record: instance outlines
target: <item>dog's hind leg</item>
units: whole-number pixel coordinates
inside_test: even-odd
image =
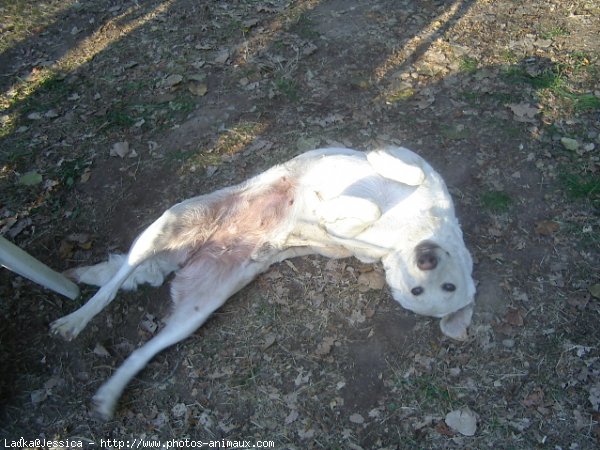
[[[162,285],[166,276],[178,268],[178,265],[172,261],[171,255],[160,255],[147,260],[140,264],[125,281],[119,288],[125,290],[136,290],[137,286],[144,284],[149,284],[155,287]],[[68,270],[63,274],[77,283],[83,283],[100,287],[108,283],[116,274],[127,259],[127,255],[123,254],[110,254],[108,261],[89,266],[78,267],[73,269]]]
[[[55,321],[51,325],[52,332],[59,334],[68,340],[72,340],[82,331],[89,321],[114,299],[119,288],[132,274],[138,266],[163,251],[169,243],[167,238],[171,229],[174,218],[173,212],[169,210],[141,233],[132,246],[129,252],[116,272],[96,293],[91,299],[75,312]],[[169,255],[162,253],[159,257],[176,259],[175,254]]]
[[[367,199],[345,195],[341,195],[330,200],[325,201],[319,205],[315,212],[319,220],[321,226],[323,226],[330,235],[337,237],[347,239],[355,237],[378,220],[381,216],[381,211],[377,204]]]
[[[118,399],[129,382],[157,353],[189,336],[205,322],[214,311],[224,304],[230,296],[252,280],[259,273],[267,267],[261,263],[227,261],[227,256],[218,259],[211,255],[202,255],[199,259],[179,271],[172,284],[172,293],[174,304],[173,312],[166,322],[166,326],[153,338],[129,356],[107,382],[103,384],[94,397],[94,401],[97,412],[105,418],[110,418]]]
[[[193,333],[207,319],[211,312],[218,308],[225,300],[221,299],[205,303],[199,310],[177,309],[168,320],[167,325],[158,334],[128,357],[108,381],[104,383],[93,398],[96,410],[103,418],[107,419],[111,417],[118,399],[128,383],[155,355],[164,349],[184,339]]]

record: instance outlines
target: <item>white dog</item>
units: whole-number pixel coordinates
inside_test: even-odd
[[[441,318],[441,331],[454,339],[465,339],[472,315],[475,287],[471,277],[472,259],[464,244],[452,201],[442,179],[424,160],[408,149],[393,147],[367,153],[341,148],[333,148],[310,151],[238,185],[187,200],[173,206],[139,235],[127,255],[112,255],[108,262],[72,270],[69,274],[78,281],[102,287],[83,307],[52,324],[52,330],[69,340],[77,336],[91,319],[114,299],[119,288],[132,289],[144,282],[159,286],[169,272],[177,271],[170,290],[175,307],[163,330],[130,355],[94,397],[97,410],[105,417],[111,416],[117,401],[129,381],[159,352],[192,334],[230,297],[272,264],[294,256],[317,254],[335,258],[354,256],[365,262],[382,261],[393,297],[404,307],[419,314]]]

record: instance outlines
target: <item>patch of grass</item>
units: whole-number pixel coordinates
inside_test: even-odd
[[[173,111],[181,112],[185,114],[189,113],[195,110],[197,105],[195,101],[190,97],[180,96],[174,100],[169,102],[169,108]]]
[[[226,25],[223,29],[226,35],[230,37],[238,35],[243,35],[249,32],[251,27],[246,27],[241,20],[235,19],[232,18]]]
[[[540,33],[539,34],[541,38],[546,39],[552,39],[558,37],[562,37],[570,35],[570,33],[565,27],[561,26],[555,26],[548,29],[540,31]]]
[[[314,22],[309,18],[307,14],[303,13],[298,18],[296,24],[295,30],[299,36],[305,39],[316,39],[320,36],[319,32],[314,29]]]
[[[179,162],[186,161],[191,158],[195,157],[197,155],[195,150],[186,150],[178,149],[167,153],[167,159]],[[210,164],[205,164],[208,165]]]
[[[518,66],[510,66],[503,71],[502,78],[507,82],[516,84],[521,83],[528,84],[537,90],[548,89],[555,90],[563,86],[565,81],[565,77],[561,70],[557,67],[548,68],[542,71],[537,75],[531,75],[525,68]]]
[[[600,99],[594,95],[590,94],[578,94],[570,92],[565,92],[563,95],[573,101],[573,106],[576,112],[584,112],[589,111],[596,110],[600,109]]]
[[[508,211],[512,203],[512,199],[503,191],[488,191],[486,192],[482,192],[479,199],[481,206],[487,210],[497,213],[502,213]]]
[[[455,125],[442,125],[440,128],[440,134],[445,138],[451,140],[460,140],[465,139],[469,137],[471,133],[465,126],[461,124]]]
[[[519,58],[517,54],[513,51],[509,49],[507,49],[502,52],[501,57],[506,63],[515,64],[519,61]]]
[[[279,92],[281,94],[289,100],[295,102],[299,100],[298,84],[294,80],[282,77],[275,80],[275,86]]]
[[[570,54],[569,62],[567,65],[566,63],[562,65],[563,69],[569,69],[575,73],[585,70],[592,67],[590,62],[592,59],[591,55],[584,51],[577,51]]]
[[[69,189],[73,188],[76,182],[81,176],[90,163],[79,159],[68,161],[64,161],[57,170],[57,175],[60,180],[65,187]]]
[[[462,72],[471,73],[473,73],[477,71],[479,65],[478,61],[474,58],[466,56],[465,56],[461,59],[460,63],[459,68]]]
[[[11,0],[3,0],[1,4],[2,11],[2,20],[5,24],[2,28],[2,39],[0,39],[0,52],[4,52],[17,43],[36,33],[38,33],[55,21],[60,12],[70,7],[76,1],[72,0],[57,0],[35,1]]]
[[[582,75],[588,79],[588,84],[593,85],[597,84],[595,73],[595,68],[590,62],[592,57],[585,52],[575,52],[569,56],[569,62],[565,62],[548,67],[534,75],[528,72],[523,66],[511,66],[504,71],[502,77],[506,82],[527,84],[534,88],[543,101],[550,94],[572,112],[583,112],[600,109],[600,98],[590,93],[579,93],[575,87],[573,79]]]
[[[257,307],[256,313],[263,323],[266,322],[270,324],[276,320],[278,316],[278,308],[275,304],[270,304],[262,300]]]
[[[49,72],[48,74],[37,86],[35,94],[36,97],[45,97],[47,105],[45,106],[48,108],[55,106],[63,102],[68,95],[70,88],[64,81],[64,75],[54,72]]]
[[[36,111],[37,112],[46,111],[63,103],[65,96],[69,93],[69,88],[64,82],[64,77],[60,73],[47,69],[42,69],[33,72],[31,76],[26,79],[20,79],[18,83],[6,94],[0,95],[0,107],[6,110],[12,110],[24,115],[30,112]]]
[[[15,165],[17,170],[20,164],[32,157],[33,153],[32,149],[29,145],[29,141],[23,138],[20,138],[11,142],[10,147],[0,152],[0,161],[4,164]]]
[[[414,89],[410,88],[401,89],[395,90],[391,92],[386,96],[385,101],[392,103],[402,102],[410,99],[414,97],[415,93]]]
[[[109,109],[106,114],[105,119],[108,122],[110,127],[121,128],[127,128],[133,125],[135,122],[134,118],[131,116],[126,106],[120,103],[118,103]]]
[[[580,200],[584,199],[590,202],[596,206],[600,206],[600,177],[589,174],[579,174],[571,172],[572,171],[563,170],[559,177],[562,186],[569,196],[574,199]]]
[[[548,89],[554,92],[556,92],[564,87],[566,80],[564,76],[558,68],[553,68],[542,71],[538,76],[534,76],[527,75],[523,80],[533,87],[538,90]]]
[[[502,104],[513,103],[518,101],[517,97],[513,94],[508,93],[504,92],[490,92],[484,93],[469,91],[462,91],[462,98],[466,101],[471,104],[480,104],[484,102],[492,102]]]
[[[265,130],[265,125],[261,123],[247,122],[242,122],[237,125],[223,132],[219,137],[213,148],[209,150],[209,153],[220,155],[232,155],[241,151],[257,137],[261,133]]]
[[[451,395],[447,388],[444,386],[439,385],[436,378],[432,376],[421,375],[413,378],[397,380],[397,384],[402,388],[403,392],[410,392],[414,394],[419,403],[429,407],[438,406],[445,408],[450,407],[452,400]]]

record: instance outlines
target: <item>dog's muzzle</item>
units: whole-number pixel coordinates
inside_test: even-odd
[[[425,240],[421,242],[415,247],[416,261],[417,267],[421,270],[425,271],[432,270],[436,268],[438,263],[438,258],[436,252],[439,246],[433,242]]]

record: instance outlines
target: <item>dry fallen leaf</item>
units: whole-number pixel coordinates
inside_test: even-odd
[[[315,351],[316,355],[322,356],[326,355],[330,353],[335,342],[335,339],[332,337],[325,337],[322,342],[318,345],[316,350]]]
[[[302,372],[299,372],[299,373],[295,380],[294,379],[295,386],[300,386],[300,385],[308,383],[309,380],[312,374],[312,372],[308,372],[308,374],[304,376],[302,376]]]
[[[298,410],[293,409],[285,419],[284,422],[287,426],[288,425],[294,422],[299,416]]]
[[[19,177],[19,184],[27,186],[31,186],[36,185],[42,182],[42,175],[35,171],[30,171],[25,173]]]
[[[72,258],[75,245],[73,243],[66,240],[62,240],[60,243],[58,252],[61,259],[68,259]]]
[[[357,413],[353,414],[349,417],[350,422],[357,424],[363,424],[365,420],[364,420],[363,416]]]
[[[177,403],[172,407],[171,411],[174,417],[177,418],[181,418],[187,415],[188,413],[188,407],[183,403]]]
[[[130,153],[130,150],[129,143],[125,141],[123,142],[118,142],[114,144],[110,151],[110,156],[120,156],[118,157],[123,158],[126,156]]]
[[[98,356],[103,357],[110,357],[110,353],[107,350],[102,344],[98,343],[97,343],[93,350],[93,353]]]
[[[265,336],[262,346],[262,349],[263,351],[267,349],[273,345],[276,341],[276,335],[272,333],[270,333]]]
[[[46,400],[48,396],[48,390],[46,389],[39,389],[31,392],[30,397],[33,404],[35,405],[42,402]]]
[[[453,432],[445,422],[441,421],[436,424],[435,429],[436,432],[441,435],[451,437],[455,436],[455,432]]]
[[[230,53],[228,49],[224,49],[219,52],[216,56],[214,60],[215,63],[220,64],[225,64],[228,60],[230,56]]]
[[[477,414],[472,411],[468,408],[462,408],[451,412],[446,415],[445,422],[451,429],[466,436],[471,436],[475,435],[477,425]]]
[[[523,313],[520,309],[516,309],[510,308],[507,312],[504,318],[505,322],[513,326],[515,326],[520,327],[524,325],[523,314]]]
[[[562,137],[560,140],[562,145],[568,150],[573,151],[574,151],[578,150],[579,146],[579,144],[577,140],[570,138],[566,137]]]
[[[51,109],[45,113],[43,117],[51,119],[59,117],[59,116],[58,112],[55,109]]]
[[[314,437],[315,431],[315,430],[311,428],[307,430],[299,430],[298,432],[298,436],[302,439],[310,439]]]
[[[600,384],[595,384],[597,385],[593,385],[588,388],[589,394],[588,399],[592,405],[592,406],[595,411],[599,411],[600,409]]]
[[[208,88],[206,84],[207,83],[193,82],[188,85],[188,90],[193,94],[197,96],[204,96],[208,92]]]
[[[538,406],[542,406],[544,401],[544,392],[540,389],[539,388],[535,390],[525,398],[522,402],[523,405],[527,407]]]
[[[297,142],[296,145],[297,149],[302,152],[310,150],[318,147],[321,141],[319,138],[309,137],[300,137]]]
[[[382,289],[385,285],[385,275],[381,272],[377,270],[374,270],[369,272],[361,273],[358,278],[358,282],[361,286],[358,287],[361,292],[368,291],[369,289],[378,290]]]
[[[515,116],[514,119],[520,122],[527,122],[534,123],[535,121],[534,117],[540,113],[540,109],[531,105],[527,103],[520,103],[518,104],[509,104],[508,106],[513,112]]]
[[[140,326],[149,333],[154,334],[158,327],[157,319],[154,315],[147,313],[146,314],[144,320],[140,321]]]
[[[560,223],[550,220],[543,220],[535,223],[535,232],[540,235],[545,236],[550,236],[559,231],[560,227]]]
[[[80,178],[80,182],[83,183],[87,183],[91,177],[91,170],[88,168],[86,168]]]

